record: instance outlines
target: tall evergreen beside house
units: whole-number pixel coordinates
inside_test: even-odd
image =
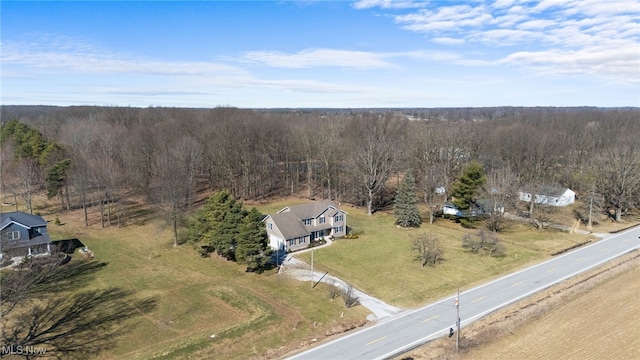
[[[415,180],[411,171],[407,171],[396,192],[394,210],[394,215],[396,218],[396,224],[405,228],[412,227],[419,227],[422,221],[419,210],[417,206],[418,202],[418,198],[416,192]]]
[[[263,216],[255,207],[249,211],[245,210],[241,202],[237,202],[229,190],[224,190],[210,196],[205,204],[190,221],[189,230],[189,241],[202,244],[201,253],[204,256],[213,251],[229,260],[248,265],[246,270],[261,272],[268,267],[268,263],[271,258],[271,249],[268,244],[266,230],[262,220]]]

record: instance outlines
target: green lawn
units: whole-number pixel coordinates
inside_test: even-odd
[[[477,230],[464,229],[450,220],[438,219],[435,224],[424,224],[418,229],[403,229],[394,225],[394,217],[387,213],[377,213],[369,217],[363,209],[347,208],[349,226],[362,233],[358,239],[339,239],[330,247],[319,249],[314,252],[314,265],[319,269],[350,282],[358,289],[398,306],[405,307],[416,307],[454,292],[458,287],[464,288],[547,257],[553,252],[587,240],[586,236],[559,232],[539,231],[530,230],[527,225],[515,225],[504,234],[499,235],[509,250],[504,258],[494,258],[470,253],[461,247],[463,234],[477,232]],[[411,249],[411,240],[418,235],[425,232],[436,234],[444,251],[444,260],[436,266],[421,267],[413,257]],[[303,260],[310,262],[310,253],[298,255]]]
[[[95,261],[103,261],[109,264],[98,272],[88,286],[96,288],[117,287],[133,291],[141,298],[151,297],[156,299],[158,305],[154,311],[143,316],[134,315],[125,326],[130,331],[117,342],[117,347],[103,354],[103,358],[153,359],[216,358],[236,358],[241,359],[266,353],[287,343],[295,345],[317,338],[342,326],[346,327],[365,318],[368,313],[362,306],[346,311],[342,302],[329,300],[321,287],[312,290],[307,284],[277,277],[275,270],[262,274],[245,273],[245,267],[217,257],[201,258],[191,245],[172,246],[169,230],[161,220],[148,221],[145,225],[132,225],[122,228],[85,228],[71,218],[61,214],[60,219],[65,225],[61,226],[49,225],[49,231],[53,238],[77,237],[95,253]],[[77,252],[72,261],[83,261]]]
[[[267,355],[275,357],[332,333],[337,333],[354,324],[363,322],[368,312],[361,306],[346,310],[341,299],[329,300],[324,285],[311,289],[309,284],[278,277],[273,270],[264,274],[245,273],[244,267],[217,257],[201,258],[190,244],[172,247],[170,230],[165,221],[157,217],[121,228],[84,227],[79,211],[44,216],[49,220],[59,217],[64,226],[49,225],[49,231],[53,238],[77,237],[95,252],[96,260],[109,263],[85,286],[94,288],[117,287],[134,292],[140,298],[155,298],[158,304],[154,311],[142,315],[134,313],[125,325],[129,332],[117,340],[117,346],[101,355],[105,359],[196,359],[211,358],[242,359]],[[397,306],[413,308],[452,293],[459,287],[464,288],[547,257],[550,253],[585,240],[584,236],[555,232],[533,232],[525,226],[513,227],[502,236],[508,248],[508,256],[498,259],[469,254],[460,247],[463,234],[471,232],[448,220],[439,219],[434,225],[424,224],[422,228],[407,230],[396,227],[391,214],[380,212],[368,217],[364,210],[346,206],[349,226],[362,234],[358,239],[339,239],[332,246],[314,251],[314,263],[316,267],[353,284],[357,288]],[[421,267],[413,258],[410,244],[412,237],[425,231],[437,234],[444,249],[444,261],[434,267]],[[272,213],[286,206],[306,201],[289,199],[257,206],[262,213]],[[310,253],[298,255],[304,260],[309,260]],[[82,261],[76,252],[73,261]]]

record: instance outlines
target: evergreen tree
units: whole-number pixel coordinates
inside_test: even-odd
[[[71,164],[71,160],[65,159],[54,164],[48,171],[46,176],[47,186],[47,194],[48,198],[52,198],[60,194],[61,195],[63,190],[66,185],[67,181],[67,172]]]
[[[395,200],[394,214],[396,218],[396,224],[405,227],[419,227],[422,221],[417,205],[418,201],[416,190],[415,180],[411,171],[407,171],[396,193]]]
[[[208,199],[205,205],[198,213],[195,220],[191,222],[189,232],[189,239],[192,241],[200,241],[209,246],[211,250],[228,259],[235,260],[235,249],[240,225],[244,216],[244,212],[241,204],[236,201],[228,190],[222,190]]]
[[[235,252],[236,258],[238,262],[246,264],[248,271],[256,271],[261,272],[266,266],[271,257],[271,250],[268,245],[267,239],[267,235],[264,224],[262,220],[263,215],[255,208],[247,212],[240,227],[237,242],[237,247]]]
[[[214,251],[227,259],[246,264],[249,271],[263,271],[271,257],[271,251],[268,246],[267,235],[262,222],[262,214],[255,208],[250,211],[243,210],[242,203],[236,201],[231,193],[226,189],[211,196],[189,224],[189,240],[193,242],[200,242],[208,246],[204,253]]]
[[[451,185],[451,196],[454,198],[452,202],[461,210],[469,210],[479,188],[486,183],[486,178],[482,165],[475,161],[473,161],[467,165],[458,179]]]

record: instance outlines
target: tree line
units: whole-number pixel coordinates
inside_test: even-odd
[[[479,163],[486,177],[482,196],[507,209],[513,206],[514,196],[520,188],[541,189],[552,184],[572,188],[590,209],[579,210],[582,215],[594,210],[608,214],[618,222],[630,210],[639,207],[640,191],[640,110],[636,108],[506,108],[431,110],[367,109],[353,110],[252,110],[223,107],[208,109],[107,107],[44,107],[2,106],[2,193],[5,198],[20,197],[26,201],[33,192],[47,189],[55,196],[63,195],[62,207],[87,208],[92,204],[100,206],[102,226],[119,223],[124,215],[123,203],[130,197],[143,198],[148,204],[161,207],[177,227],[198,200],[199,192],[228,189],[235,199],[260,200],[276,196],[301,195],[311,198],[325,198],[366,207],[369,214],[389,207],[403,174],[411,170],[421,201],[432,207],[450,196],[455,181],[471,162]],[[53,149],[56,156],[45,155]]]

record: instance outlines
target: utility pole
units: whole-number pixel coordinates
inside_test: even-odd
[[[313,290],[314,280],[313,272],[314,264],[314,249],[312,249],[311,262],[311,287]]]
[[[458,291],[455,303],[457,311],[456,320],[457,327],[456,338],[456,351],[457,353],[459,349],[460,331],[460,312],[459,308],[460,294],[460,290],[458,287]]]

